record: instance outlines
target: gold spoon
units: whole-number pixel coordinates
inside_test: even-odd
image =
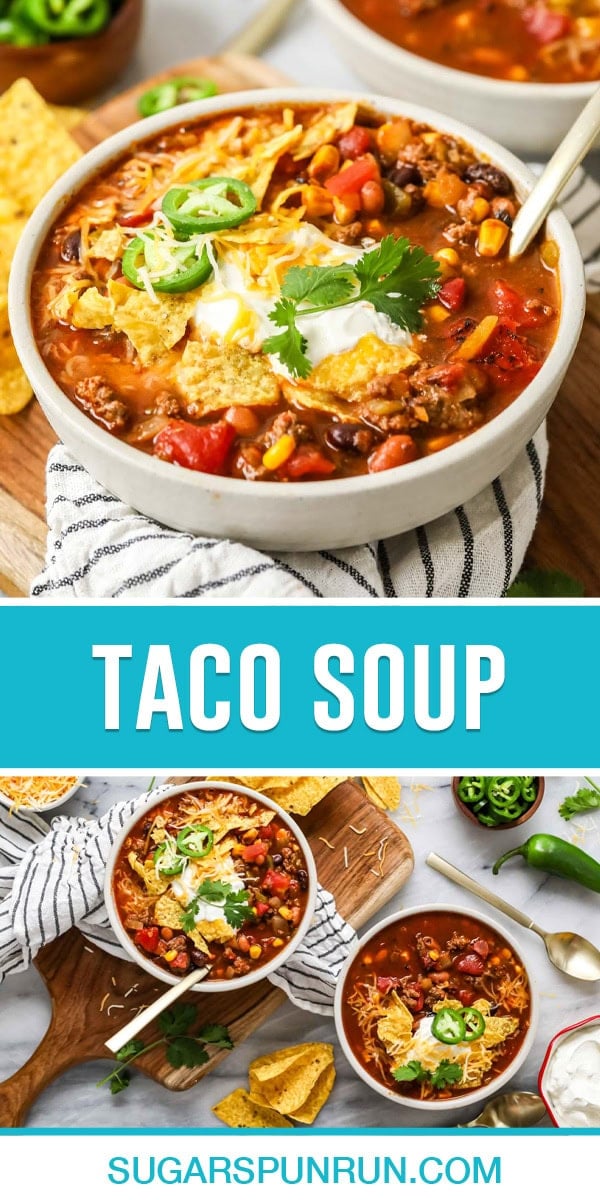
[[[230,53],[239,53],[255,55],[260,53],[271,41],[297,4],[299,0],[267,0],[267,2],[255,16],[250,19],[244,27],[227,42],[223,49]]]
[[[524,927],[537,934],[544,942],[548,956],[553,965],[566,974],[577,979],[591,982],[600,980],[600,952],[591,942],[579,935],[571,932],[548,933],[522,912],[480,884],[432,851],[428,856],[425,862],[436,870]]]
[[[532,1126],[539,1123],[546,1114],[546,1108],[540,1096],[533,1092],[524,1091],[504,1093],[490,1100],[486,1103],[481,1113],[477,1117],[463,1125],[458,1125],[457,1128],[481,1127],[497,1127],[504,1128]]]

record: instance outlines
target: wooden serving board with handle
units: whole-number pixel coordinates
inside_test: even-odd
[[[34,1100],[53,1080],[69,1068],[86,1061],[108,1057],[104,1042],[132,1017],[140,1005],[150,1004],[165,987],[134,964],[115,957],[90,944],[74,929],[40,951],[34,963],[49,989],[53,1013],[46,1035],[30,1059],[12,1077],[0,1084],[0,1127],[21,1127]],[[314,853],[320,883],[335,896],[338,910],[358,930],[400,891],[413,870],[413,853],[405,834],[382,812],[373,805],[362,788],[348,779],[334,788],[308,816],[298,819]],[[285,999],[284,993],[266,980],[229,994],[207,995],[190,992],[184,1000],[198,1005],[199,1021],[226,1023],[236,1046],[263,1024]],[[141,1057],[135,1067],[173,1091],[187,1090],[222,1060],[227,1051],[217,1051],[206,1065],[194,1069],[170,1067],[162,1046]],[[379,875],[378,852],[385,838],[384,874]],[[159,1035],[152,1025],[142,1035],[147,1043]],[[298,1041],[302,1040],[302,1010],[298,1010]],[[344,846],[347,850],[349,866],[345,868]]]
[[[528,554],[527,565],[562,570],[581,580],[588,596],[600,596],[600,463],[600,443],[597,433],[597,379],[600,362],[600,297],[591,297],[581,341],[548,423],[551,451],[545,496],[539,522]],[[43,567],[46,536],[44,471],[47,455],[56,438],[38,405],[33,401],[19,416],[0,418],[0,588],[14,596],[27,595],[33,578]],[[203,75],[213,78],[222,92],[284,84],[286,78],[265,63],[242,55],[226,54],[181,64],[110,101],[91,114],[73,133],[84,150],[137,120],[136,99],[149,86],[180,74]]]

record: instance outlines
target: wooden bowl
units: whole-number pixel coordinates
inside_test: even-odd
[[[143,14],[143,0],[124,0],[123,4],[105,30],[95,37],[61,41],[33,47],[0,45],[0,91],[4,91],[19,78],[26,76],[46,100],[55,104],[76,105],[100,93],[111,85],[125,69],[132,55],[140,33]]]
[[[496,826],[486,826],[479,821],[477,815],[472,812],[470,806],[464,803],[458,796],[458,785],[462,776],[452,777],[452,793],[457,809],[471,822],[483,830],[488,830],[493,833],[514,828],[523,824],[531,818],[540,806],[544,794],[545,784],[544,777],[535,777],[537,788],[537,794],[535,800],[520,817],[513,821],[502,823]]]

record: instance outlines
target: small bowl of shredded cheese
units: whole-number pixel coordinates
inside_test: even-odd
[[[76,793],[83,783],[84,776],[70,776],[0,775],[0,804],[12,811],[17,811],[22,808],[39,812],[45,812],[57,808],[65,803]]]

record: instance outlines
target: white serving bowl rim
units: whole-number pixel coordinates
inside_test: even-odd
[[[84,185],[110,166],[134,145],[168,129],[204,118],[238,109],[294,104],[323,104],[352,100],[392,115],[403,115],[462,139],[507,172],[522,198],[532,188],[536,176],[514,155],[468,125],[423,106],[364,91],[314,88],[279,87],[232,93],[180,106],[176,118],[171,110],[139,122],[105,140],[74,164],[48,192],[30,219],[17,247],[9,282],[9,316],[16,349],[35,392],[46,394],[60,411],[62,422],[78,437],[102,447],[108,457],[125,468],[131,466],[151,484],[168,488],[174,472],[183,472],[187,480],[201,491],[217,486],[222,503],[230,499],[244,501],[250,487],[260,488],[261,497],[276,502],[284,485],[286,498],[320,500],[332,496],[384,495],[400,476],[406,484],[415,479],[425,480],[438,472],[441,457],[446,467],[460,470],[461,464],[475,455],[486,457],[486,451],[499,434],[519,425],[521,416],[551,384],[553,377],[563,371],[577,344],[585,310],[585,282],[580,251],[568,221],[561,211],[552,212],[547,225],[560,250],[559,274],[568,294],[562,294],[560,318],[555,341],[536,376],[507,408],[465,438],[436,453],[389,471],[332,480],[292,483],[258,482],[201,473],[164,462],[122,441],[95,424],[67,397],[47,369],[34,338],[30,302],[31,280],[40,250],[51,226]]]
[[[519,943],[499,922],[475,910],[457,905],[437,905],[433,903],[411,906],[383,918],[362,935],[345,962],[337,983],[334,1003],[336,1031],[341,1046],[347,1059],[358,1076],[374,1090],[387,1099],[400,1105],[431,1113],[452,1111],[476,1104],[498,1091],[511,1079],[530,1053],[535,1036],[538,1018],[538,999],[533,977]],[[500,934],[517,954],[526,971],[530,993],[530,1023],[519,1051],[501,1074],[484,1086],[448,1100],[422,1100],[397,1094],[370,1075],[356,1058],[346,1035],[343,1019],[343,994],[346,977],[357,956],[368,942],[381,931],[413,915],[435,912],[452,913],[480,920]]]
[[[128,958],[157,979],[172,986],[181,978],[157,966],[138,949],[123,927],[115,901],[112,886],[113,873],[118,855],[125,839],[144,814],[172,797],[191,791],[228,791],[256,800],[279,816],[295,835],[304,854],[308,877],[308,891],[306,907],[302,920],[290,941],[277,956],[243,976],[232,980],[213,981],[207,980],[200,981],[190,990],[205,993],[232,992],[259,982],[279,969],[298,947],[305,936],[313,919],[317,893],[317,877],[314,856],[305,835],[292,817],[275,802],[255,790],[241,785],[215,780],[206,781],[194,780],[189,783],[161,787],[149,795],[147,804],[139,806],[126,822],[112,846],[107,862],[104,884],[104,899],[111,926]]]

